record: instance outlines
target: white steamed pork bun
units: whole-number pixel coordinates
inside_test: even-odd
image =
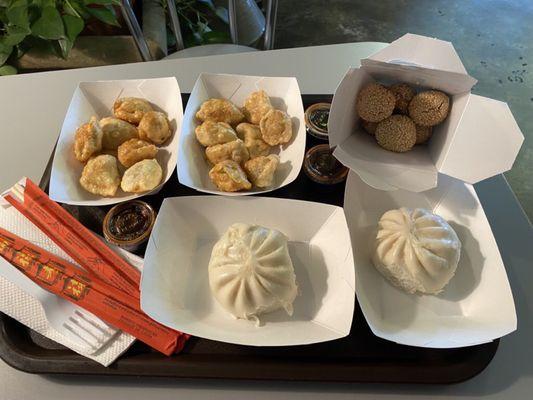
[[[385,212],[379,222],[375,249],[372,260],[376,268],[394,285],[409,293],[437,294],[446,286],[455,273],[460,257],[461,244],[454,230],[443,218],[424,209],[413,209],[401,208]]]
[[[230,226],[213,248],[209,266],[209,281],[212,293],[218,302],[235,317],[254,321],[259,324],[259,315],[283,308],[291,316],[293,311],[292,304],[297,294],[297,285],[293,266],[287,249],[287,239],[284,234],[276,230],[260,226],[241,223],[235,223]]]

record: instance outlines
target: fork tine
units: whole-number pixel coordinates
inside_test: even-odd
[[[78,310],[75,310],[75,315],[77,316],[89,324],[103,333],[109,335],[114,335],[118,330],[115,328],[111,326],[104,323],[101,320],[96,320],[90,316]]]
[[[76,329],[71,326],[67,323],[65,323],[67,322],[63,323],[63,327],[69,331],[80,339],[88,345],[94,351],[98,350],[98,346],[93,343],[85,337],[84,336],[80,334],[79,330]]]

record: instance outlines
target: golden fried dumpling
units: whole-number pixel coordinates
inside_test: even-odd
[[[251,188],[251,184],[248,180],[245,173],[239,165],[239,164],[231,160],[225,160],[215,165],[209,172],[209,176],[211,180],[221,191],[232,192]]]
[[[85,162],[93,155],[101,151],[102,147],[102,140],[103,132],[96,118],[97,117],[92,117],[89,123],[84,124],[77,129],[75,136],[74,150],[75,156],[78,161]]]
[[[250,94],[246,100],[244,105],[243,112],[248,122],[255,124],[259,124],[261,120],[267,113],[273,109],[270,99],[266,92],[264,90],[260,90]]]
[[[126,192],[139,193],[152,190],[160,184],[163,176],[163,171],[156,159],[146,159],[138,162],[126,170],[122,178],[121,185],[122,190]]]
[[[140,122],[145,113],[149,111],[153,111],[152,107],[148,101],[144,99],[135,97],[124,97],[116,100],[113,106],[113,113],[115,117],[136,125]]]
[[[158,150],[156,146],[143,140],[139,139],[131,139],[121,144],[118,148],[118,158],[121,164],[128,168],[129,167],[138,162],[145,159],[152,159],[156,157]]]
[[[117,158],[111,155],[100,155],[90,159],[84,167],[80,180],[81,186],[90,193],[107,197],[114,196],[119,186],[121,181],[118,169]]]
[[[209,120],[217,122],[225,122],[233,126],[236,125],[244,120],[244,116],[237,106],[235,106],[230,100],[213,98],[203,102],[195,117],[201,121],[205,121]]]
[[[230,142],[207,147],[205,152],[207,158],[212,164],[216,164],[222,161],[227,160],[232,160],[240,164],[241,164],[249,159],[249,153],[242,140],[238,139],[237,140]]]
[[[244,165],[244,169],[248,177],[255,186],[262,188],[268,187],[272,185],[275,172],[280,161],[279,156],[272,154],[267,156],[261,156],[248,160]]]
[[[138,137],[137,128],[133,125],[120,119],[112,117],[106,117],[101,119],[99,123],[103,133],[102,142],[102,149],[113,150],[118,148],[121,144],[130,139]]]
[[[270,146],[262,139],[262,135],[259,126],[247,123],[240,123],[236,128],[237,133],[240,138],[243,139],[245,145],[249,152],[250,158],[254,158],[260,156],[267,156],[270,152]]]
[[[286,112],[279,110],[271,110],[260,120],[260,128],[263,140],[271,146],[287,143],[292,139],[292,124],[291,119]]]
[[[145,113],[138,126],[139,137],[144,140],[149,141],[157,145],[163,144],[171,135],[169,121],[164,113],[155,111],[149,111]]]
[[[211,146],[225,143],[233,141],[237,139],[235,132],[232,127],[228,124],[224,122],[218,122],[207,120],[200,125],[196,127],[195,132],[196,137],[199,142],[204,146]]]

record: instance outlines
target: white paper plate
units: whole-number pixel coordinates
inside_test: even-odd
[[[347,180],[344,205],[355,253],[356,286],[357,298],[368,324],[375,335],[401,344],[424,347],[449,348],[468,346],[488,342],[516,330],[517,321],[513,298],[503,263],[490,227],[478,198],[472,186],[443,175],[439,176],[439,187],[426,192],[415,193],[402,190],[390,191],[376,190],[365,183],[351,170]],[[457,233],[462,243],[461,257],[456,274],[442,293],[436,296],[408,294],[393,286],[376,270],[371,261],[371,250],[379,219],[385,211],[401,207],[429,209],[446,219]]]
[[[214,74],[202,73],[196,82],[187,104],[183,120],[178,153],[178,179],[182,184],[202,192],[232,196],[249,195],[271,191],[289,184],[297,178],[304,159],[306,136],[303,105],[299,87],[296,78],[290,77],[264,77],[222,74]],[[194,130],[198,124],[195,115],[202,103],[210,98],[227,98],[241,108],[249,94],[263,88],[269,96],[274,107],[287,112],[292,119],[293,127],[293,139],[287,144],[275,147],[273,153],[278,153],[280,157],[280,164],[277,169],[272,187],[263,189],[255,188],[251,190],[231,193],[219,191],[209,178],[208,174],[210,167],[205,157],[205,148],[197,141]]]
[[[109,205],[137,198],[158,191],[163,184],[170,178],[177,163],[177,148],[183,115],[183,110],[180,90],[175,77],[164,78],[133,80],[120,80],[85,82],[80,83],[74,93],[64,121],[55,151],[51,174],[49,195],[52,200],[63,203],[78,205]],[[167,115],[173,131],[172,137],[159,148],[157,159],[163,169],[163,182],[151,192],[137,194],[125,193],[119,188],[115,197],[103,197],[92,194],[83,189],[79,182],[84,165],[75,158],[73,148],[76,129],[81,125],[89,121],[92,115],[99,117],[112,116],[113,104],[117,98],[130,96],[146,98],[158,109],[164,111]]]
[[[166,198],[159,212],[146,252],[141,284],[141,308],[151,318],[171,328],[196,336],[231,343],[259,346],[281,346],[307,344],[337,339],[349,335],[353,314],[355,297],[353,257],[348,228],[342,208],[318,203],[274,198],[250,197],[233,198],[214,196]],[[263,326],[257,327],[250,321],[235,319],[217,303],[210,290],[208,278],[208,264],[213,246],[227,228],[235,222],[253,223],[277,229],[289,237],[289,250],[294,266],[300,293],[294,304],[294,313],[291,318],[282,310],[262,316]]]

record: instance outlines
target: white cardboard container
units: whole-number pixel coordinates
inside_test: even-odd
[[[331,147],[337,146],[334,153],[337,159],[356,173],[371,186],[385,190],[402,189],[419,192],[436,187],[439,173],[453,177],[472,184],[511,169],[523,141],[523,136],[506,103],[469,93],[477,81],[468,75],[451,43],[437,39],[411,34],[406,34],[369,58],[361,60],[361,68],[350,68],[337,88],[333,99],[328,126]],[[432,137],[427,146],[417,146],[407,153],[394,153],[381,148],[372,137],[361,129],[355,106],[357,94],[361,88],[374,80],[384,84],[404,82],[423,89],[432,88],[443,91],[450,95],[451,111],[446,120],[434,128]]]
[[[49,194],[51,199],[58,202],[76,205],[110,205],[137,198],[158,191],[165,182],[170,178],[177,163],[177,148],[183,115],[183,110],[180,90],[177,81],[174,77],[163,78],[131,80],[120,80],[80,82],[74,93],[65,117],[55,151],[51,174]],[[79,182],[84,165],[75,158],[73,148],[76,129],[81,125],[89,121],[92,115],[99,119],[108,116],[113,116],[113,103],[120,97],[139,97],[147,99],[155,109],[166,113],[170,123],[172,132],[171,138],[165,142],[163,146],[158,146],[158,154],[156,158],[163,169],[163,179],[160,185],[152,191],[138,194],[126,193],[119,188],[115,197],[104,197],[92,194],[83,189]]]
[[[197,79],[186,106],[178,150],[178,180],[184,185],[202,192],[230,196],[238,196],[262,193],[271,191],[287,185],[296,179],[302,166],[305,152],[306,135],[303,104],[297,80],[293,77],[268,77],[222,74],[201,73]],[[293,137],[290,142],[282,146],[276,146],[272,152],[280,156],[280,163],[275,173],[273,186],[263,189],[254,187],[250,190],[237,192],[222,192],[210,180],[208,173],[211,168],[205,156],[205,148],[197,141],[194,131],[199,122],[194,116],[203,102],[211,98],[224,98],[229,100],[239,107],[243,106],[245,100],[251,93],[261,89],[265,90],[269,96],[274,107],[287,112],[292,119]]]
[[[484,343],[503,336],[517,329],[517,320],[513,297],[502,260],[488,221],[473,187],[459,180],[446,176],[440,176],[438,187],[420,194],[403,190],[385,191],[375,189],[364,182],[351,170],[348,176],[344,202],[344,206],[353,244],[356,275],[356,293],[362,311],[373,333],[382,338],[406,345],[436,348],[448,348],[461,347]],[[409,294],[393,286],[373,266],[371,259],[378,221],[384,212],[401,207],[428,209],[446,219],[456,232],[462,244],[460,261],[455,275],[440,295],[429,295]]]
[[[164,199],[146,251],[141,284],[141,308],[147,315],[164,325],[195,336],[231,343],[258,346],[283,346],[316,343],[340,338],[349,335],[354,310],[355,292],[353,255],[346,219],[342,208],[325,204],[276,198],[248,197],[195,196]],[[288,248],[295,270],[299,293],[294,303],[294,314],[289,316],[282,310],[262,315],[263,326],[256,327],[254,322],[235,318],[218,304],[210,290],[208,278],[208,266],[213,246],[229,226],[237,222],[256,224],[280,230],[289,238]]]

